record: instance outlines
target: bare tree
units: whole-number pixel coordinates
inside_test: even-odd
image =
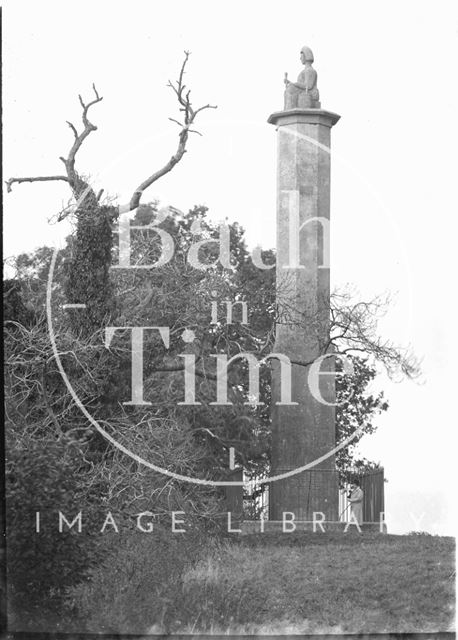
[[[93,83],[94,98],[86,103],[80,95],[78,96],[82,111],[83,131],[79,133],[73,123],[66,121],[74,136],[74,141],[66,157],[59,157],[65,166],[66,174],[45,176],[12,177],[6,181],[7,191],[11,193],[13,184],[56,181],[63,181],[68,183],[79,208],[84,204],[85,209],[95,209],[99,203],[103,190],[96,194],[87,180],[78,173],[75,167],[76,155],[86,139],[91,133],[97,130],[97,126],[90,121],[88,115],[90,108],[99,103],[103,100]],[[137,208],[145,190],[167,173],[183,158],[190,133],[201,135],[193,126],[199,113],[204,110],[218,108],[209,104],[196,108],[192,105],[190,98],[191,90],[185,85],[184,80],[187,63],[190,55],[190,51],[185,51],[185,57],[180,70],[178,80],[173,83],[169,80],[168,85],[176,95],[182,117],[182,123],[173,118],[168,118],[180,127],[178,147],[167,163],[144,180],[134,191],[129,204],[130,211]],[[64,207],[57,219],[61,220],[76,210],[71,207]]]

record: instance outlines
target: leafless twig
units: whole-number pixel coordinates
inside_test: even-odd
[[[189,51],[185,51],[185,57],[180,72],[178,81],[173,84],[170,80],[168,85],[175,93],[180,105],[180,110],[183,114],[183,123],[173,118],[168,118],[181,127],[178,145],[176,152],[164,166],[150,176],[137,187],[133,194],[129,205],[131,210],[137,208],[140,202],[141,196],[146,189],[163,176],[172,170],[175,165],[181,160],[186,151],[186,146],[188,139],[190,133],[200,133],[191,128],[198,114],[205,109],[214,109],[218,107],[207,104],[196,109],[194,109],[190,100],[190,89],[186,90],[186,86],[183,81],[186,66],[190,53]]]
[[[82,115],[82,120],[84,127],[83,131],[79,135],[76,128],[71,122],[66,121],[73,133],[75,138],[74,142],[68,154],[67,158],[61,157],[60,158],[66,168],[69,182],[77,198],[81,196],[81,191],[86,189],[88,185],[81,180],[75,169],[75,160],[77,152],[81,147],[85,139],[89,136],[91,132],[96,131],[97,127],[88,119],[88,114],[90,107],[102,101],[103,97],[100,96],[94,84],[92,86],[95,95],[94,99],[86,104],[79,94],[79,101],[83,110]]]
[[[88,113],[91,106],[98,103],[103,99],[99,94],[93,83],[93,90],[95,95],[94,99],[86,104],[79,94],[79,100],[83,110],[82,117],[84,128],[79,135],[76,128],[69,120],[67,123],[72,131],[75,139],[66,159],[60,156],[60,160],[64,163],[67,175],[62,175],[17,177],[11,178],[6,181],[7,191],[11,192],[14,183],[61,181],[67,182],[70,186],[76,199],[79,200],[90,201],[96,204],[98,202],[97,197],[87,181],[80,177],[75,168],[75,164],[76,154],[89,134],[98,128],[88,119]],[[73,209],[66,209],[58,215],[58,220],[65,218]]]

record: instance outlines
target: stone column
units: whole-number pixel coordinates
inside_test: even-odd
[[[340,119],[338,115],[318,108],[306,109],[297,108],[272,114],[267,121],[277,126],[278,136],[277,215],[277,302],[280,316],[276,331],[275,352],[285,354],[293,362],[310,363],[326,351],[329,332],[330,286],[329,255],[330,183],[330,128]],[[278,475],[300,467],[335,448],[335,408],[320,401],[312,394],[308,379],[310,366],[292,364],[292,400],[299,404],[291,406],[274,404],[280,399],[280,365],[274,364],[272,375],[272,475]],[[327,520],[338,520],[338,486],[334,456],[310,470],[270,484],[270,520],[281,520],[283,511],[294,512],[296,520],[311,520],[314,511],[324,512]],[[324,401],[331,403],[335,401],[335,376],[320,375],[319,391]],[[332,372],[334,364],[330,357],[322,362],[321,371]],[[312,218],[320,219],[307,222]]]

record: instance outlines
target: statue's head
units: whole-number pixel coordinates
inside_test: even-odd
[[[307,46],[303,46],[301,50],[300,55],[301,61],[302,63],[309,62],[313,63],[314,62],[314,58],[312,50]]]

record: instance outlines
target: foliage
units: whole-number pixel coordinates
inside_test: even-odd
[[[190,500],[190,511],[201,513],[204,520],[218,511],[218,505],[208,488],[176,482],[169,477],[150,471],[107,443],[94,426],[89,424],[74,401],[62,378],[54,360],[45,323],[41,321],[29,329],[17,324],[8,324],[5,339],[6,363],[6,410],[9,439],[8,448],[28,451],[27,442],[46,442],[53,439],[78,449],[91,466],[91,474],[85,478],[91,486],[104,486],[103,496],[111,508],[130,513],[147,508],[157,512],[167,512],[171,509],[179,510]],[[109,356],[97,333],[89,337],[73,335],[64,329],[60,332],[56,327],[56,339],[60,349],[60,358],[76,392],[84,405],[89,407],[101,425],[110,432],[115,429],[118,441],[139,455],[164,467],[186,475],[196,473],[206,455],[205,451],[194,443],[190,429],[173,414],[168,415],[155,411],[142,415],[138,425],[133,424],[123,412],[109,412],[110,407],[102,402],[110,363]]]
[[[368,388],[377,375],[376,366],[371,366],[367,360],[353,355],[348,357],[353,367],[352,375],[336,375],[336,400],[338,404],[336,408],[336,443],[341,442],[354,434],[357,429],[361,429],[360,433],[351,441],[350,445],[340,450],[336,455],[336,466],[343,475],[346,470],[353,467],[374,468],[374,464],[367,461],[357,461],[354,451],[358,443],[364,435],[374,433],[377,427],[373,420],[376,415],[388,409],[388,403],[385,399],[383,391],[376,394],[369,393]],[[343,363],[336,357],[336,371],[341,372]]]
[[[260,367],[260,406],[248,406],[247,363],[240,359],[231,366],[229,376],[229,406],[212,406],[216,396],[214,354],[224,353],[231,357],[241,352],[253,353],[259,359],[272,351],[277,309],[275,301],[275,270],[260,270],[253,264],[245,243],[243,230],[236,222],[230,225],[230,256],[232,269],[224,269],[218,264],[208,270],[197,270],[186,259],[191,244],[197,240],[192,227],[198,222],[204,239],[211,240],[200,248],[199,259],[210,264],[218,257],[218,226],[208,220],[206,207],[196,207],[185,214],[175,211],[160,225],[173,239],[175,250],[173,261],[153,269],[107,270],[106,262],[113,235],[104,231],[105,250],[100,249],[101,239],[83,215],[78,219],[76,240],[69,238],[68,245],[58,256],[53,291],[55,326],[60,351],[65,353],[70,349],[76,357],[64,356],[66,368],[86,406],[91,406],[93,415],[107,423],[122,443],[139,453],[148,451],[152,453],[151,461],[162,467],[168,456],[151,445],[151,438],[159,440],[162,425],[188,442],[187,455],[197,473],[220,477],[227,468],[228,448],[234,447],[238,459],[249,473],[262,473],[268,467],[270,444],[270,368]],[[376,373],[375,366],[353,354],[354,376],[337,376],[337,415],[336,440],[341,441],[362,426],[362,432],[348,448],[340,451],[337,458],[339,469],[348,466],[354,458],[354,448],[362,434],[374,432],[373,416],[388,407],[381,394],[373,395],[366,392]],[[130,336],[117,333],[108,352],[103,345],[103,333],[94,330],[95,315],[91,315],[92,335],[84,336],[81,329],[86,312],[70,311],[70,318],[58,308],[62,301],[77,298],[99,313],[97,322],[110,323],[114,326],[170,326],[170,346],[166,349],[156,333],[145,331],[144,399],[152,403],[151,407],[120,406],[120,400],[126,402],[131,394],[131,359]],[[161,252],[158,235],[147,229],[158,213],[157,204],[139,206],[132,224],[146,229],[132,232],[132,264],[154,264]],[[44,247],[35,255],[17,257],[17,273],[31,304],[41,305],[47,272],[43,263]],[[180,407],[184,397],[182,357],[183,353],[194,354],[196,361],[196,406]],[[225,300],[249,302],[249,324],[223,322]],[[48,367],[46,373],[48,395],[60,406],[66,395],[54,367]],[[90,277],[101,286],[108,280],[111,300],[109,311],[99,287],[87,285]],[[86,423],[74,409],[65,414],[73,421],[72,428]],[[193,329],[196,339],[186,346],[180,337],[185,329]],[[265,264],[275,264],[274,251],[264,251],[261,256]],[[214,300],[219,302],[218,322],[213,323],[210,309]],[[172,463],[172,469],[183,474],[184,468]],[[117,262],[117,247],[113,246],[112,262]],[[109,216],[106,212],[101,228],[105,230]],[[92,445],[101,446],[95,433]],[[235,307],[235,320],[240,319]],[[68,334],[69,322],[73,335]]]
[[[112,221],[117,215],[115,207],[101,206],[98,203],[92,207],[81,205],[77,212],[77,223],[76,232],[71,239],[71,256],[66,263],[66,271],[65,294],[68,301],[74,303],[87,304],[84,314],[72,312],[70,316],[70,323],[75,332],[84,332],[89,334],[104,326],[111,313],[113,306],[113,295],[111,282],[109,274],[111,259],[112,243]]]
[[[82,244],[86,232],[69,239],[66,247],[58,254],[53,288],[54,330],[61,361],[78,395],[103,427],[116,436],[116,440],[143,458],[182,475],[217,477],[227,468],[227,449],[233,445],[247,470],[264,470],[269,460],[269,435],[270,370],[265,366],[261,372],[261,406],[253,407],[242,404],[247,400],[247,366],[242,360],[231,368],[228,393],[233,406],[215,407],[214,353],[238,354],[241,350],[261,357],[272,350],[276,315],[274,270],[258,270],[252,263],[239,224],[230,225],[231,271],[216,266],[207,272],[190,267],[185,257],[195,238],[190,228],[198,219],[205,238],[218,238],[218,227],[208,221],[206,208],[196,207],[187,213],[169,216],[162,226],[175,242],[175,261],[156,269],[109,272],[106,265],[108,245],[115,263],[117,255],[107,225],[108,216],[100,223],[105,239],[105,250],[97,242]],[[6,326],[7,384],[7,409],[12,457],[21,451],[21,464],[33,468],[29,476],[47,486],[47,468],[63,469],[67,499],[74,481],[79,502],[89,510],[95,495],[107,507],[126,518],[146,509],[158,514],[183,509],[191,519],[198,517],[200,527],[207,527],[223,509],[220,491],[179,482],[144,468],[107,443],[80,413],[62,380],[52,353],[42,310],[51,253],[45,246],[33,254],[18,256],[14,288],[19,302],[15,309],[34,307],[34,320],[26,326],[20,315],[12,316]],[[382,395],[369,395],[366,391],[377,370],[362,359],[352,355],[355,375],[337,377],[337,439],[348,437],[362,424],[366,433],[374,431],[372,417],[387,407]],[[119,336],[108,351],[104,346],[99,322],[125,326],[170,326],[171,340],[167,350],[153,334],[145,340],[145,397],[153,404],[148,407],[126,407],[119,402],[130,397],[130,345],[127,337]],[[68,570],[64,570],[56,587],[59,598],[63,588],[80,580],[83,569],[91,566],[97,546],[80,538],[89,556],[65,551]],[[250,324],[211,322],[210,307],[213,300],[249,301]],[[183,408],[176,404],[183,399],[182,353],[195,353],[200,379],[195,397],[202,404]],[[149,263],[159,258],[159,246],[146,230],[133,233],[132,259]],[[92,314],[85,330],[62,310],[62,303],[71,296],[71,281],[80,293],[70,298],[74,302],[83,301],[101,314]],[[157,205],[140,207],[132,224],[148,226],[156,214]],[[109,283],[110,296],[104,301],[99,289],[87,285],[97,261],[106,266],[95,271],[94,282]],[[200,260],[211,262],[217,257],[216,243],[208,243],[200,250]],[[20,475],[10,501],[12,505],[22,490],[34,495],[26,481]],[[341,470],[354,459],[351,448],[341,453],[337,461]],[[197,339],[187,347],[180,338],[184,329],[193,329]],[[47,451],[49,465],[35,466],[35,450]],[[262,253],[264,262],[274,264],[274,251]],[[63,511],[66,504],[61,495],[50,494]],[[100,569],[100,581],[108,570],[109,563]],[[17,544],[27,546],[29,540],[17,537]],[[87,467],[87,473],[81,474],[81,459]],[[126,555],[136,553],[131,542]],[[85,218],[82,214],[78,222],[82,230]],[[89,223],[94,240],[98,236]],[[62,455],[67,449],[75,455]]]
[[[33,308],[25,303],[22,294],[22,289],[21,282],[15,279],[12,279],[4,281],[4,300],[3,311],[4,321],[15,321],[25,326],[30,326],[34,319],[34,313]]]
[[[413,536],[431,536],[432,534],[428,533],[430,532],[422,531],[411,531],[406,535]]]
[[[120,534],[116,550],[105,558],[97,568],[91,571],[91,580],[80,584],[69,591],[68,602],[81,622],[81,627],[88,632],[123,634],[144,633],[150,620],[155,620],[166,633],[179,623],[185,613],[182,608],[183,596],[183,574],[212,548],[212,544],[200,530],[191,530],[184,533],[172,533],[170,529],[157,528],[151,533],[134,532],[124,536]]]
[[[25,437],[20,443],[8,447],[6,462],[6,507],[8,543],[7,547],[9,604],[13,613],[29,611],[37,607],[47,610],[51,594],[54,604],[61,600],[67,587],[83,579],[101,556],[94,533],[83,527],[81,534],[65,526],[60,534],[58,524],[58,511],[62,512],[70,522],[82,508],[84,520],[90,522],[101,505],[99,496],[105,488],[99,484],[87,483],[90,466],[76,447],[51,439],[35,440]],[[39,531],[36,530],[36,512],[40,518]]]

